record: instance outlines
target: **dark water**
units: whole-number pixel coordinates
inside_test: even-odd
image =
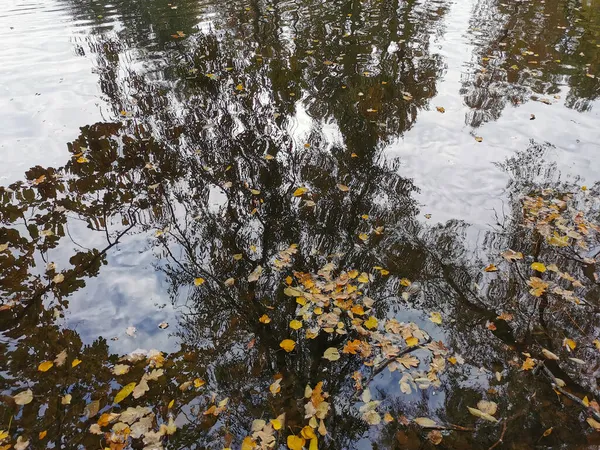
[[[538,247],[520,225],[521,197],[540,187],[574,192],[587,185],[593,210],[600,163],[600,4],[596,0],[498,1],[249,1],[245,2],[126,0],[15,0],[0,8],[0,183],[0,238],[1,312],[0,430],[9,430],[5,444],[29,438],[29,448],[122,448],[110,437],[88,432],[99,416],[87,418],[84,409],[98,399],[101,413],[139,405],[152,407],[154,430],[172,418],[179,430],[161,439],[164,448],[239,448],[254,419],[273,419],[285,411],[288,420],[275,445],[285,447],[285,436],[305,427],[303,391],[321,380],[333,406],[326,419],[328,435],[318,440],[320,448],[434,448],[426,431],[411,421],[426,416],[441,424],[465,426],[469,431],[444,430],[439,448],[597,448],[600,441],[581,406],[554,391],[543,374],[522,370],[523,352],[537,354],[543,346],[562,357],[552,368],[573,395],[598,399],[599,352],[592,343],[598,336],[599,292],[592,276],[579,294],[588,302],[571,308],[552,305],[542,311],[511,271],[482,272],[489,263],[501,264],[499,253],[509,248],[540,256]],[[297,304],[282,292],[293,271],[315,273],[332,261],[339,271],[354,269],[375,275],[366,288],[376,318],[413,322],[448,349],[439,387],[400,392],[401,373],[384,371],[369,384],[380,413],[390,412],[395,421],[371,426],[362,419],[351,376],[361,370],[368,379],[371,369],[347,354],[334,363],[320,357],[326,348],[343,346],[340,336],[323,334],[311,341],[289,328]],[[110,371],[121,356],[138,349],[158,349],[166,354],[165,373],[142,397],[111,406],[120,387],[139,380],[145,369],[139,364],[117,378]],[[478,420],[467,411],[483,398],[498,403],[499,424]],[[278,270],[274,259],[291,244],[299,245],[290,265]],[[42,373],[37,365],[53,358],[67,349],[67,362]],[[576,260],[548,253],[546,263],[557,262],[576,274]],[[30,387],[35,399],[25,406],[15,405],[12,396]],[[228,409],[217,416],[202,414],[215,402],[229,397]],[[278,343],[287,337],[298,341],[293,353],[282,352]],[[281,392],[274,397],[268,389],[277,374],[283,375]],[[403,299],[403,277],[421,286]],[[206,385],[181,391],[180,384],[200,377]],[[247,279],[259,264],[264,270],[257,283]],[[562,339],[573,339],[579,345],[568,355]],[[143,448],[142,439],[127,439],[125,448]],[[441,326],[428,320],[431,312],[441,312]],[[301,199],[291,195],[301,185],[309,189]],[[515,317],[509,321],[495,319],[503,311]],[[271,317],[269,325],[258,322],[263,313]],[[69,406],[60,402],[67,393],[73,396]],[[432,359],[421,350],[416,355],[424,361]],[[448,362],[453,355],[465,364]]]

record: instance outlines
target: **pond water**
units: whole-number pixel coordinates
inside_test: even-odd
[[[324,420],[328,434],[318,436],[318,447],[331,449],[424,448],[598,448],[600,436],[585,420],[594,412],[551,386],[543,370],[523,370],[523,361],[547,349],[560,357],[550,368],[576,398],[598,399],[600,293],[593,261],[597,246],[591,243],[585,254],[545,251],[523,226],[523,197],[543,189],[586,195],[578,204],[597,221],[600,138],[600,1],[307,0],[220,2],[209,0],[14,0],[0,9],[0,197],[0,351],[0,444],[34,448],[240,448],[255,420],[287,416],[270,447],[282,448],[306,426],[304,387],[322,382],[331,407]],[[402,322],[418,341],[416,367],[376,370],[385,360],[344,353],[346,339],[380,339],[379,335],[356,324],[370,316],[382,323]],[[587,280],[573,291],[586,302],[568,306],[532,296],[521,272],[499,255],[508,248],[525,253],[527,263],[540,260]],[[348,334],[324,329],[311,338],[305,335],[322,313],[304,310],[286,286],[318,297],[306,273],[315,275],[330,263],[320,280],[333,279],[344,296],[368,295],[365,315],[324,303],[325,314],[337,313]],[[128,373],[114,374],[121,357],[141,349],[162,351],[166,361],[146,360],[165,373],[150,382],[148,390],[113,404],[116,393],[151,370],[129,357]],[[117,416],[98,424],[99,416],[141,405],[153,411],[124,430]],[[383,420],[369,425],[356,384],[360,373]],[[496,423],[468,413],[481,399],[497,403]],[[173,422],[178,430],[152,438],[150,430]],[[14,396],[31,388],[33,401],[15,405]],[[421,416],[437,421],[434,431],[413,422]],[[321,357],[332,346],[343,354],[336,361]],[[292,352],[279,347],[284,338],[297,342]],[[282,389],[274,395],[268,388],[279,378]],[[205,413],[227,397],[222,410]],[[38,369],[44,361],[55,361],[49,370]],[[303,321],[299,329],[289,328],[292,320]],[[345,290],[355,282],[360,294]]]

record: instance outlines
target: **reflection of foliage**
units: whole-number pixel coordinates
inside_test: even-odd
[[[599,9],[596,1],[582,8],[572,2],[561,0],[552,0],[541,3],[531,1],[510,3],[482,0],[477,7],[470,23],[477,37],[479,69],[464,80],[461,93],[472,110],[465,119],[469,125],[478,126],[488,121],[498,119],[507,104],[518,105],[530,100],[537,100],[549,104],[556,101],[555,96],[567,79],[571,88],[565,101],[566,106],[585,112],[591,108],[591,101],[600,96],[599,68],[597,45]]]

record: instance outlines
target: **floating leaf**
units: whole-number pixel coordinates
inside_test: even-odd
[[[301,328],[302,328],[302,322],[297,320],[292,320],[289,325],[291,329],[297,330]]]
[[[132,393],[136,386],[136,382],[131,382],[123,387],[117,394],[115,397],[114,402],[118,404]]]
[[[442,442],[443,436],[440,430],[431,430],[427,435],[428,440],[434,445],[438,445]]]
[[[99,400],[94,400],[87,404],[83,411],[87,418],[90,418],[95,416],[98,412],[100,408],[100,404]]]
[[[494,264],[490,264],[483,270],[486,272],[495,272],[499,270]]]
[[[61,403],[62,405],[66,405],[70,404],[72,399],[72,395],[71,394],[67,394],[61,398]]]
[[[477,408],[481,411],[485,413],[493,416],[496,413],[497,409],[497,405],[495,402],[491,401],[482,400],[477,403]]]
[[[524,370],[531,370],[535,366],[535,362],[532,358],[528,357],[527,357],[525,361],[523,363],[521,369]]]
[[[501,257],[502,256],[508,261],[512,261],[521,260],[523,259],[523,255],[521,252],[517,252],[513,250],[509,249],[501,253]]]
[[[262,324],[267,324],[271,322],[271,320],[269,316],[265,314],[264,314],[259,318],[259,322],[264,323]]]
[[[323,358],[324,358],[330,361],[336,361],[340,359],[340,355],[336,347],[329,347],[324,353]]]
[[[31,403],[33,399],[33,395],[32,390],[28,389],[19,393],[12,397],[17,405],[25,405]]]
[[[372,329],[377,328],[378,324],[378,323],[377,319],[373,316],[370,316],[364,323],[363,325],[369,329]]]
[[[280,347],[283,349],[287,352],[290,352],[294,350],[296,344],[295,341],[294,341],[290,339],[286,339],[282,341],[281,340]]]
[[[546,271],[546,267],[543,263],[537,262],[535,262],[531,264],[531,269],[535,271],[542,273]]]
[[[542,349],[542,353],[547,359],[554,360],[559,360],[559,357],[555,354],[546,349]]]
[[[76,358],[72,361],[71,366],[73,368],[79,365],[80,363],[81,365],[82,360]]]
[[[498,420],[494,417],[493,416],[478,409],[477,408],[467,407],[470,413],[475,416],[482,419],[492,422],[498,422]]]
[[[262,273],[263,269],[261,265],[258,265],[254,270],[248,277],[248,282],[257,282],[260,277]]]
[[[309,190],[305,187],[299,187],[294,191],[293,196],[295,197],[299,197],[306,193]]]
[[[571,351],[575,349],[576,347],[576,343],[574,340],[567,338],[566,337],[563,341],[563,345],[566,347],[568,351]]]
[[[345,185],[341,184],[337,184],[338,189],[344,192],[348,192],[349,191],[349,187]]]
[[[46,372],[51,368],[53,367],[54,363],[51,361],[45,361],[41,363],[40,363],[38,367],[38,371],[42,372]]]
[[[440,426],[436,423],[436,422],[431,419],[423,417],[419,417],[414,419],[414,422],[418,424],[420,426],[424,428],[436,428]]]
[[[439,324],[443,323],[442,322],[442,317],[440,313],[438,312],[432,312],[430,315],[429,320],[434,323]]]
[[[194,279],[194,284],[195,286],[199,286],[205,283],[205,279],[200,277],[198,277]]]

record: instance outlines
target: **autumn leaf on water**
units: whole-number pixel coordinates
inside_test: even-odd
[[[279,378],[269,386],[269,389],[272,394],[275,395],[280,392],[281,388],[281,386],[282,378]]]
[[[52,368],[54,364],[52,361],[45,361],[41,363],[40,363],[38,367],[38,371],[43,372],[45,372]]]
[[[259,318],[259,322],[264,323],[262,324],[267,324],[271,322],[271,320],[269,316],[265,314],[264,314]]]
[[[573,340],[569,338],[565,338],[563,341],[563,346],[565,346],[568,351],[571,351],[575,349],[576,347],[576,342]]]
[[[135,388],[137,383],[135,382],[131,382],[123,387],[117,394],[114,399],[114,403],[119,403],[131,394]]]
[[[369,238],[368,234],[364,233],[360,233],[358,236],[360,240],[365,241],[367,241]]]
[[[484,268],[485,273],[486,272],[495,272],[499,270],[494,264],[491,264]]]
[[[289,325],[291,329],[297,330],[301,328],[302,328],[302,322],[297,320],[292,320]]]
[[[308,191],[309,190],[305,187],[299,187],[294,191],[293,196],[296,197],[300,197]]]
[[[475,139],[477,142],[482,142],[483,140],[483,138],[479,136],[476,136]]]
[[[497,410],[497,405],[496,403],[492,401],[480,400],[477,404],[477,408],[481,411],[485,413],[494,416]]]
[[[248,277],[248,282],[257,282],[260,277],[262,273],[263,269],[261,265],[258,265],[254,270]]]
[[[411,281],[405,278],[401,278],[399,282],[401,286],[408,287],[411,285]]]
[[[555,354],[544,348],[543,350],[542,348],[542,353],[547,359],[554,360],[559,360],[559,357]]]
[[[345,185],[341,184],[337,184],[338,189],[344,192],[348,192],[349,191],[349,187]]]
[[[512,261],[521,260],[523,259],[523,255],[521,252],[517,252],[513,250],[509,249],[501,253],[501,257],[502,256],[508,261]]]
[[[99,400],[94,400],[87,404],[83,411],[87,418],[89,418],[93,417],[98,413],[100,408],[100,404]]]
[[[377,328],[378,324],[378,323],[377,319],[373,316],[370,316],[363,324],[366,328],[371,329]]]
[[[440,313],[438,312],[432,312],[430,315],[429,320],[434,323],[439,324],[443,323],[442,322],[442,317]]]
[[[290,352],[294,350],[296,344],[295,341],[294,341],[290,339],[286,339],[282,341],[281,340],[280,347],[283,349],[287,352]]]
[[[290,450],[302,450],[306,441],[305,440],[305,439],[299,436],[293,435],[289,435],[287,438],[287,445]]]
[[[470,413],[475,416],[482,419],[492,422],[498,422],[498,420],[494,417],[493,416],[478,409],[477,408],[467,407]]]
[[[76,358],[72,361],[71,366],[73,368],[79,365],[80,363],[81,365],[82,360]]]
[[[33,394],[30,388],[26,390],[19,393],[12,397],[17,405],[25,405],[30,403],[33,399]]]
[[[537,262],[535,262],[531,264],[531,269],[538,272],[542,273],[546,271],[546,267],[543,263]]]
[[[369,278],[368,274],[364,272],[362,272],[360,276],[356,279],[361,283],[367,283],[370,281]]]
[[[527,283],[531,288],[529,292],[532,296],[539,297],[545,292],[549,285],[541,279],[537,277],[530,277]]]
[[[436,422],[431,419],[424,417],[419,417],[414,419],[415,424],[416,423],[423,428],[436,428],[440,426],[436,423]]]
[[[525,361],[523,363],[521,369],[524,370],[524,371],[533,369],[535,365],[535,360],[529,357],[527,357]]]
[[[200,277],[198,277],[194,279],[194,284],[195,286],[199,286],[205,283],[205,279]]]
[[[340,355],[336,347],[329,347],[324,353],[323,358],[324,358],[330,361],[336,361],[340,359]]]
[[[66,350],[62,350],[57,356],[54,361],[54,364],[58,367],[62,366],[65,362],[67,357],[67,352]]]

